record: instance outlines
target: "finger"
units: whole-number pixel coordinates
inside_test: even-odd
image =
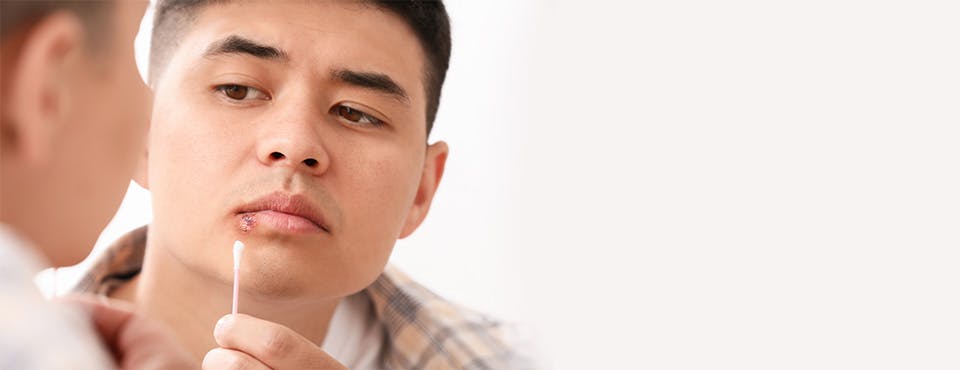
[[[63,300],[81,306],[89,312],[91,320],[99,335],[110,349],[115,359],[122,368],[159,369],[196,368],[196,361],[176,341],[174,334],[169,328],[135,313],[132,305],[124,302],[102,298],[83,296],[71,296]]]
[[[270,370],[270,368],[251,356],[245,353],[239,351],[221,348],[215,348],[207,353],[204,358],[202,364],[202,369],[207,370]]]
[[[247,353],[272,368],[323,369],[344,369],[344,367],[315,344],[287,327],[271,322],[243,314],[225,316],[218,322],[214,332],[215,339],[221,347],[238,350]]]
[[[99,335],[110,348],[116,352],[119,347],[121,335],[134,317],[133,307],[125,302],[90,296],[78,295],[73,295],[62,298],[62,301],[79,306],[89,313],[91,321]]]

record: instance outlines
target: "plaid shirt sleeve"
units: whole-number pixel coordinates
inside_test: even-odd
[[[364,291],[372,301],[376,315],[387,331],[382,368],[394,370],[407,369],[461,369],[468,370],[491,369],[501,370],[533,368],[530,362],[515,351],[503,338],[503,325],[482,315],[447,301],[412,280],[396,268],[388,265],[382,275]],[[105,295],[139,273],[143,262],[147,234],[145,226],[125,235],[107,249],[83,274],[72,291]]]
[[[386,328],[389,341],[384,366],[389,369],[526,369],[531,367],[527,360],[518,354],[504,339],[501,324],[473,311],[463,308],[443,299],[411,279],[394,267],[388,266],[380,278],[365,290],[374,303],[377,315]]]

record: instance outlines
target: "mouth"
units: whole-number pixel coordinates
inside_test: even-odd
[[[322,214],[309,198],[304,196],[279,192],[275,192],[244,205],[235,210],[235,216],[238,221],[239,230],[244,233],[248,233],[259,227],[267,227],[285,233],[297,234],[330,233],[329,227],[326,223]]]

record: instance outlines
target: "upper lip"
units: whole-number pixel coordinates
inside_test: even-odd
[[[291,194],[280,192],[275,192],[257,199],[238,208],[236,212],[238,214],[262,211],[273,211],[301,217],[306,219],[312,222],[324,231],[329,232],[329,228],[323,215],[318,208],[308,197],[298,194]]]

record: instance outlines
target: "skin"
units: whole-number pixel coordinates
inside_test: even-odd
[[[0,221],[12,227],[33,243],[41,254],[54,266],[74,265],[88,254],[100,232],[119,206],[143,148],[148,126],[150,95],[138,74],[133,56],[133,43],[145,6],[144,2],[123,1],[116,4],[110,32],[103,32],[111,39],[99,40],[96,51],[92,51],[86,40],[84,24],[73,13],[62,12],[51,14],[29,29],[19,30],[4,40],[2,70],[2,166],[0,170]]]
[[[419,41],[399,17],[361,4],[329,2],[235,2],[207,7],[200,12],[154,84],[156,96],[146,166],[137,180],[151,191],[154,211],[143,270],[132,282],[116,290],[115,297],[131,301],[172,326],[183,343],[209,368],[240,364],[254,368],[340,368],[319,348],[338,301],[369,286],[381,273],[397,239],[411,234],[425,217],[441,177],[448,151],[445,142],[426,145],[426,99],[422,77],[426,63]],[[292,232],[259,219],[251,231],[244,232],[235,209],[264,195],[278,192],[305,196],[322,213],[328,232]],[[331,72],[345,69],[387,75],[406,92],[406,99],[340,81]],[[281,50],[285,58],[260,58],[240,53],[204,55],[214,44],[233,35]],[[218,321],[231,307],[232,245],[238,239],[246,244],[241,275],[240,315]],[[345,114],[340,106],[355,108],[385,123],[379,127],[355,112]],[[217,321],[221,323],[215,337],[210,335]]]
[[[133,56],[133,41],[147,2],[118,1],[110,10],[109,38],[99,40],[95,50],[88,42],[84,23],[71,12],[54,12],[3,37],[1,69],[2,109],[0,159],[0,221],[31,241],[37,252],[55,266],[75,264],[87,255],[99,234],[119,205],[144,147],[149,115],[149,91],[139,77]],[[91,298],[75,297],[69,303],[81,305],[89,312],[92,325],[121,369],[175,369],[196,368],[198,362],[180,347],[169,330],[126,307]]]

